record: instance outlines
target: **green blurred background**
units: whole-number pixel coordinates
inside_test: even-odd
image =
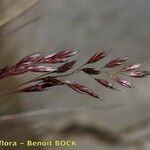
[[[112,48],[112,55],[96,65],[102,65],[112,59],[119,56],[129,55],[133,56],[131,62],[142,62],[144,68],[150,69],[150,0],[56,0],[0,0],[0,45],[1,49],[0,54],[0,61],[1,67],[16,62],[23,57],[36,51],[50,50],[51,53],[65,49],[72,49],[79,50],[82,57],[86,59],[99,50],[102,49]],[[81,75],[69,77],[70,79],[84,84],[95,90],[104,100],[100,102],[96,101],[88,96],[78,94],[65,87],[53,88],[49,91],[41,93],[28,94],[24,94],[9,96],[0,100],[0,139],[6,139],[22,141],[29,139],[39,140],[48,139],[71,139],[77,141],[77,147],[73,147],[67,148],[73,150],[99,150],[150,150],[149,142],[150,128],[149,129],[150,115],[150,91],[149,93],[150,78],[139,80],[128,80],[135,84],[136,88],[132,90],[120,87],[122,92],[114,92],[108,89],[101,87],[87,76],[80,74]],[[16,77],[2,81],[0,85],[1,90],[15,85],[34,77],[36,75],[30,74]],[[2,115],[21,113],[30,112],[24,116],[9,120],[3,119]],[[36,148],[32,147],[31,149],[47,150],[56,148],[44,147]],[[121,135],[116,143],[110,141]],[[26,147],[20,146],[15,149],[26,149]],[[56,149],[67,149],[62,147]],[[80,130],[76,130],[76,125]]]

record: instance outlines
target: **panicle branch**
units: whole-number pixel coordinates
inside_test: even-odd
[[[72,59],[72,57],[77,55],[78,51],[72,50],[65,50],[52,54],[46,54],[42,52],[37,52],[27,56],[15,64],[11,65],[8,65],[0,70],[0,80],[10,77],[27,73],[28,72],[35,72],[33,73],[39,72],[43,74],[35,78],[5,91],[2,91],[0,97],[12,94],[26,92],[24,93],[31,92],[41,92],[49,89],[54,86],[66,86],[75,91],[81,94],[87,94],[95,98],[102,99],[98,95],[89,88],[79,83],[74,82],[66,80],[65,81],[65,77],[82,72],[88,75],[98,83],[104,87],[114,90],[119,90],[119,88],[113,83],[101,77],[96,77],[106,73],[113,81],[120,85],[125,87],[130,88],[134,87],[130,82],[124,79],[119,75],[137,78],[142,78],[150,75],[150,71],[137,70],[141,65],[141,63],[131,64],[121,68],[116,71],[112,73],[112,69],[125,63],[130,57],[126,56],[117,58],[109,62],[105,65],[100,68],[88,67],[88,64],[92,64],[101,60],[110,54],[111,50],[109,49],[107,50],[99,51],[89,58],[87,62],[80,66],[75,69],[74,68],[75,64],[77,63],[79,59]],[[55,63],[59,63],[58,67],[54,67],[53,64],[57,64]],[[71,72],[68,72],[72,69],[73,69]]]

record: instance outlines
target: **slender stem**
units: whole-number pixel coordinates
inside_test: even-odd
[[[13,87],[13,88],[2,92],[2,94],[0,94],[0,97],[2,97],[13,94],[18,92],[20,88],[24,87],[22,86],[27,86],[28,84],[42,80],[43,77],[45,77],[51,73],[47,73],[42,75],[41,75],[29,81],[22,83],[19,85],[15,87]],[[79,72],[80,68],[85,65],[85,64],[81,66],[72,72],[64,75],[60,75],[52,76],[50,77],[56,77],[56,78],[69,76]]]
[[[14,89],[15,90],[11,89],[10,90],[4,91],[3,91],[1,95],[0,93],[0,97],[2,97],[6,96],[11,95],[18,92],[18,90]]]

